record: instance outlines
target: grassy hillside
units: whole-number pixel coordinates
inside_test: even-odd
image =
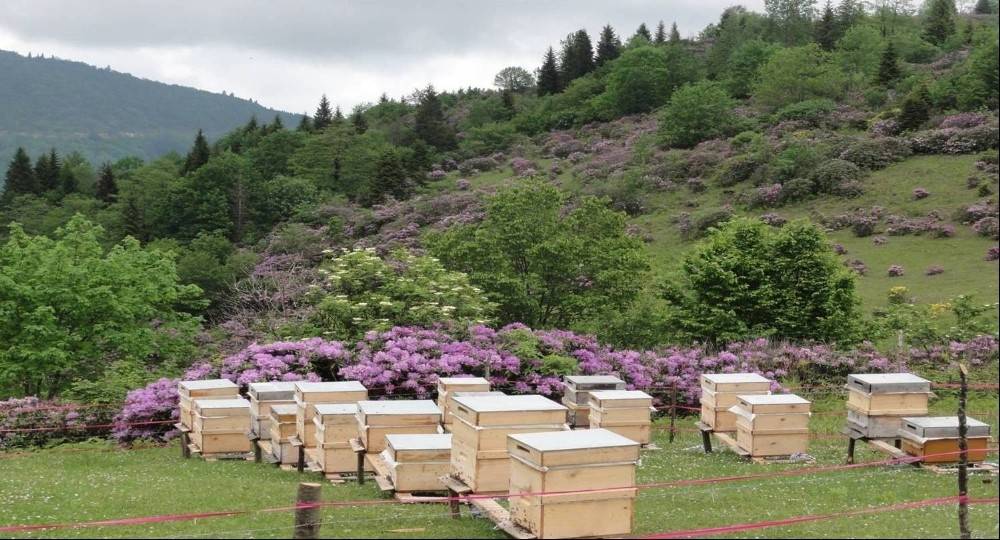
[[[202,129],[212,138],[246,122],[254,114],[262,121],[269,121],[279,112],[246,99],[142,79],[130,75],[77,62],[41,57],[28,58],[12,52],[0,51],[0,136],[0,156],[6,162],[18,146],[24,146],[32,156],[55,146],[62,154],[78,151],[94,163],[132,155],[147,159],[173,151],[185,151],[189,146],[197,129]],[[295,121],[291,114],[281,113],[286,123]]]

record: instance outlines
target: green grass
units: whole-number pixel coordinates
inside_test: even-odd
[[[165,448],[101,452],[65,452],[66,448],[38,451],[25,456],[0,456],[0,524],[59,523],[166,514],[285,507],[292,503],[299,480],[320,480],[315,474],[300,475],[249,462],[182,460],[175,445]],[[636,508],[635,533],[640,534],[770,520],[808,514],[825,514],[956,494],[956,478],[906,466],[882,466],[761,480],[750,480],[695,486],[641,490]],[[445,504],[407,505],[391,504],[324,508],[322,533],[324,537],[445,538],[502,538],[489,522],[464,510],[461,520],[448,519]],[[850,517],[747,532],[733,537],[937,537],[958,535],[954,505]],[[291,534],[292,511],[251,512],[240,516],[133,526],[51,530],[21,534],[17,537],[282,537]],[[739,461],[730,451],[702,454],[697,433],[683,432],[672,445],[661,430],[655,438],[662,450],[644,453],[637,480],[642,483],[760,473],[804,467],[800,465],[758,465]],[[841,414],[814,416],[811,427],[826,438],[812,440],[810,450],[820,466],[843,463],[846,440],[834,436],[844,422]],[[380,496],[373,485],[323,485],[324,501],[379,500]],[[971,516],[975,537],[998,537],[998,507],[994,505],[973,506]],[[995,394],[974,393],[969,408],[997,429],[998,402]],[[998,497],[998,485],[975,475],[969,484],[972,497]],[[815,412],[844,410],[840,397],[816,397]],[[954,414],[954,394],[946,391],[931,407],[941,414]],[[857,460],[878,460],[885,457],[859,445]],[[679,425],[690,430],[692,418],[684,418]]]

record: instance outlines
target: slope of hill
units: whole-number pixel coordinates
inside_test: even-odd
[[[172,151],[182,151],[189,147],[196,130],[200,128],[210,137],[218,136],[256,115],[260,121],[269,121],[277,114],[281,114],[284,121],[293,121],[292,115],[264,107],[250,100],[137,78],[131,75],[76,62],[51,58],[27,57],[9,51],[0,51],[0,155],[6,161],[18,146],[24,146],[32,156],[54,146],[64,153],[78,151],[94,163],[132,155],[147,159]]]

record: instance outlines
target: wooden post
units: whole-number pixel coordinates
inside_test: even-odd
[[[671,410],[669,438],[669,443],[673,443],[675,438],[675,427],[677,412],[677,386],[676,383],[672,385],[671,396]]]
[[[847,459],[846,464],[853,464],[854,462],[856,440],[853,436],[849,436],[847,454]]]
[[[321,485],[317,483],[299,483],[297,494],[293,538],[298,539],[314,539],[319,538],[320,522],[320,509],[319,505],[321,492]]]
[[[364,484],[365,470],[365,463],[366,453],[363,451],[356,453],[357,460],[356,471],[359,486]]]
[[[191,457],[190,443],[190,439],[189,435],[187,431],[181,431],[180,443],[181,445],[181,452],[182,458],[187,459]]]
[[[449,488],[448,492],[449,500],[450,513],[452,519],[460,519],[460,509],[459,496],[458,492],[453,489]]]
[[[703,446],[705,453],[712,453],[711,431],[707,430],[701,430]]]
[[[968,454],[966,409],[967,401],[967,366],[963,363],[959,363],[960,385],[958,405],[959,441],[958,490],[959,499],[958,511],[960,538],[965,539],[971,539],[971,531],[969,526],[968,509]]]
[[[305,463],[305,448],[304,444],[298,445],[297,468],[297,473],[304,473]]]
[[[259,464],[262,460],[262,450],[260,446],[258,437],[253,437],[251,440],[253,449],[254,457],[254,462]]]

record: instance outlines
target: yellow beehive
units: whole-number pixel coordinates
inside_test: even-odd
[[[511,457],[510,478],[510,512],[512,521],[541,539],[618,536],[631,534],[634,511],[636,467],[639,455],[639,443],[605,429],[592,429],[560,433],[513,434],[508,437],[508,449]]]
[[[438,379],[437,392],[438,390],[437,403],[442,412],[443,418],[443,424],[446,426],[452,424],[452,419],[449,410],[450,402],[449,398],[450,394],[457,392],[490,392],[490,384],[487,379],[480,377],[445,377]]]
[[[381,455],[386,465],[395,490],[404,492],[437,491],[445,489],[439,478],[448,474],[450,467],[450,459],[452,434],[391,434],[385,436],[386,446]]]
[[[783,456],[805,453],[808,447],[809,435],[808,425],[811,402],[793,394],[780,394],[778,395],[740,395],[738,404],[729,410],[736,418],[737,436],[736,440],[739,447],[754,457]]]
[[[249,452],[250,442],[247,436],[250,425],[249,402],[241,398],[234,399],[193,399],[193,421],[190,435],[191,441],[203,455],[208,454]]]
[[[389,434],[432,434],[439,433],[442,416],[441,411],[432,400],[388,400],[384,401],[358,401],[357,430],[361,442],[369,454],[378,453],[385,449],[385,436]]]
[[[605,428],[644,445],[651,443],[651,427],[652,397],[644,392],[635,390],[606,390],[590,392],[590,409],[589,422],[592,429]]]
[[[354,403],[368,399],[367,389],[358,381],[338,381],[334,382],[295,382],[295,401],[297,406],[296,425],[297,436],[306,448],[316,448],[315,432],[316,428],[314,421],[316,404],[335,404]]]
[[[737,395],[765,395],[770,393],[771,381],[756,373],[722,373],[720,374],[702,374],[700,378],[701,386],[701,421],[714,431],[723,432],[736,431],[736,417],[728,410],[738,403]]]
[[[454,397],[452,433],[451,473],[477,492],[502,492],[508,489],[510,461],[507,445],[507,435],[514,433],[525,433],[568,430],[566,423],[567,408],[549,399],[535,395],[514,396],[468,396]]]
[[[227,379],[213,379],[211,380],[202,380],[180,381],[178,385],[179,406],[180,412],[180,422],[186,429],[191,429],[193,422],[193,399],[230,399],[239,397],[239,387]]]
[[[291,445],[290,440],[296,433],[295,419],[297,408],[294,404],[274,404],[269,407],[269,442],[272,454],[279,463],[288,464],[296,463],[298,458],[297,449]]]

